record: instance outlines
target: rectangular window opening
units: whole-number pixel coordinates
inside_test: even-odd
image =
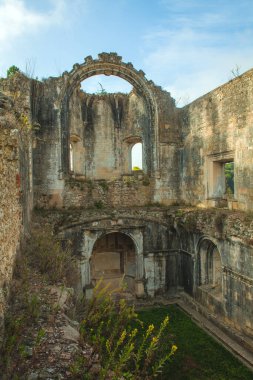
[[[207,169],[208,167],[207,178],[208,179],[207,186],[207,194],[208,198],[213,198],[226,200],[230,198],[234,198],[235,193],[234,170],[234,162],[233,157],[229,151],[229,155],[225,153],[217,154],[209,156],[208,160],[208,164]]]
[[[234,195],[234,162],[232,161],[230,162],[228,162],[224,163],[224,167],[225,185],[225,195],[229,197]]]
[[[226,198],[233,197],[234,193],[234,162],[232,161],[226,161],[228,162],[221,161],[220,161],[213,162],[213,196],[219,198]]]

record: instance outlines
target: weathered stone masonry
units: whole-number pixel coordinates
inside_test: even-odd
[[[3,166],[11,175],[1,177],[8,192],[2,192],[4,215],[1,221],[5,229],[2,237],[5,248],[1,252],[2,268],[8,267],[9,273],[0,284],[3,290],[5,278],[9,281],[14,256],[24,224],[29,226],[29,211],[32,203],[53,224],[59,238],[72,240],[75,255],[80,268],[79,289],[89,296],[100,275],[116,286],[124,278],[133,296],[148,297],[175,295],[183,291],[216,316],[253,336],[252,307],[253,291],[253,222],[251,213],[253,209],[252,159],[253,135],[253,69],[198,99],[182,109],[177,109],[171,95],[146,79],[144,72],[135,70],[131,63],[124,63],[118,55],[102,53],[95,59],[86,56],[84,63],[74,65],[72,70],[57,78],[50,78],[42,82],[16,76],[11,80],[1,80],[0,91],[12,98],[17,108],[28,115],[33,129],[33,150],[29,142],[27,150],[21,149],[21,141],[12,137],[10,127],[15,129],[17,114],[9,107],[4,116],[8,128],[2,127],[1,142],[4,154]],[[92,75],[116,75],[130,82],[134,86],[130,94],[87,94],[80,89],[81,82]],[[133,171],[131,165],[131,150],[136,142],[143,145],[143,170]],[[228,163],[234,166],[233,190],[228,193],[226,189],[225,168]],[[22,197],[17,195],[16,173],[21,174]],[[15,149],[25,153],[10,161],[6,156]],[[10,200],[13,207],[7,209],[6,205]],[[22,205],[23,217],[18,213]]]
[[[32,186],[32,148],[31,144],[30,133],[27,129],[27,123],[24,98],[19,106],[14,106],[13,95],[11,98],[0,93],[0,126],[1,130],[0,139],[0,187],[1,191],[0,202],[0,293],[0,330],[2,326],[5,305],[8,297],[8,289],[12,276],[13,267],[16,255],[19,250],[21,241],[29,226],[33,195]],[[9,87],[8,95],[15,94],[18,103],[18,99],[19,95],[15,88],[17,82],[19,87],[23,79],[19,78],[16,83]],[[30,109],[30,101],[27,108]],[[19,111],[14,110],[19,109]]]

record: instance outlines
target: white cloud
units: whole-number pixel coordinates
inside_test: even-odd
[[[238,27],[238,21],[235,16],[235,9],[231,10],[231,17],[226,20],[227,10],[222,11],[220,10],[209,13],[205,10],[200,13],[195,13],[193,18],[184,12],[174,13],[171,19],[171,12],[167,19],[171,21],[164,24],[163,28],[159,27],[153,33],[149,33],[144,36],[144,42],[149,52],[145,54],[144,63],[144,71],[158,84],[163,83],[163,87],[176,99],[182,99],[181,104],[182,106],[186,97],[192,100],[208,92],[232,78],[231,70],[237,65],[241,68],[241,73],[251,68],[253,64],[252,58],[253,42],[253,27],[242,23]],[[173,6],[170,1],[164,0],[165,3]],[[252,14],[249,18],[253,18]]]
[[[39,31],[42,27],[47,26],[53,23],[60,23],[65,7],[65,0],[52,0],[52,10],[45,12],[41,12],[29,9],[24,0],[0,0],[0,51],[3,55],[4,51],[12,46],[16,39],[25,35]]]

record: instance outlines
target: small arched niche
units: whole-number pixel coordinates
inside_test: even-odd
[[[113,232],[104,235],[98,239],[94,245],[91,260],[91,282],[94,287],[100,280],[103,286],[108,286],[108,289],[113,290],[120,290],[121,286],[126,287],[127,291],[134,293],[135,289],[136,267],[136,251],[134,242],[128,235],[118,232]]]
[[[198,286],[201,286],[210,292],[215,296],[219,296],[222,292],[222,265],[221,256],[219,251],[217,247],[210,239],[205,239],[201,241],[199,246],[197,264],[197,282]]]

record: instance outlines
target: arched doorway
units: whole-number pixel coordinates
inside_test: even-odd
[[[122,288],[122,283],[128,292],[135,293],[136,263],[136,251],[134,242],[128,235],[118,232],[114,232],[103,235],[95,242],[92,253],[90,266],[91,268],[91,282],[94,287],[101,278],[102,280],[102,284],[106,286],[107,285],[110,290],[116,290]]]

